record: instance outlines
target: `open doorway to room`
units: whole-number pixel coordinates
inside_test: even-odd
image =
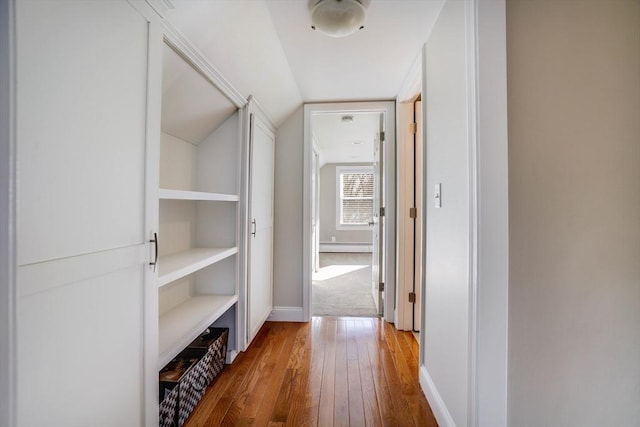
[[[377,316],[378,312],[372,291],[373,269],[374,225],[374,185],[379,176],[374,179],[374,165],[380,161],[375,158],[375,140],[380,137],[381,112],[348,113],[337,112],[313,116],[312,120],[314,157],[312,161],[315,167],[312,179],[314,190],[312,221],[316,241],[312,277],[312,316]]]
[[[387,314],[385,287],[388,255],[385,243],[395,241],[386,237],[389,218],[385,200],[390,197],[386,166],[392,146],[387,150],[389,120],[394,111],[394,103],[333,104],[339,108],[325,108],[312,114],[306,114],[305,125],[308,142],[305,146],[309,169],[308,179],[309,211],[309,237],[305,243],[309,284],[306,301],[309,316],[361,316],[373,317]],[[393,316],[393,306],[389,315]]]

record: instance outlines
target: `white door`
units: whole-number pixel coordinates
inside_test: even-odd
[[[149,22],[125,0],[104,2],[62,2],[16,1],[17,133],[17,325],[16,414],[18,426],[137,426],[155,421],[145,417],[144,394],[158,400],[150,376],[157,367],[144,363],[158,351],[148,346],[145,323],[147,299],[155,277],[149,266],[151,212],[145,208],[147,188],[157,186],[146,176],[147,154],[147,85],[150,29]]]
[[[319,214],[319,154],[314,150],[312,154],[312,173],[311,177],[312,185],[311,213],[312,233],[311,242],[312,240],[312,270],[314,273],[319,271],[319,229],[320,225]]]
[[[256,115],[251,114],[250,164],[249,215],[250,220],[249,241],[249,268],[247,300],[248,307],[247,334],[247,344],[249,344],[272,311],[273,291],[272,281],[273,237],[274,164],[275,135]]]
[[[415,301],[413,304],[413,331],[419,331],[421,326],[421,301],[423,269],[422,246],[422,228],[424,211],[422,202],[423,200],[423,178],[424,174],[423,165],[423,141],[422,102],[417,100],[414,104],[414,111],[416,124],[414,161],[415,163],[414,175],[415,185],[415,193],[414,207],[416,207],[416,213],[414,233],[414,283]]]
[[[378,314],[383,315],[384,299],[384,292],[380,285],[384,283],[384,219],[382,201],[384,200],[383,191],[384,151],[383,147],[384,141],[384,115],[380,113],[380,129],[374,141],[374,161],[373,168],[374,186],[373,209],[372,232],[372,243],[373,247],[372,260],[372,294]]]

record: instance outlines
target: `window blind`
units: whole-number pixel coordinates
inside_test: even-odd
[[[373,173],[367,172],[346,172],[340,174],[341,204],[341,224],[346,225],[367,225],[372,221],[373,205]]]

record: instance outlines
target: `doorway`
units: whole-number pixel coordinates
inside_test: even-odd
[[[379,272],[379,220],[373,209],[379,209],[379,184],[381,180],[379,140],[382,130],[382,112],[356,112],[352,113],[328,112],[312,116],[311,120],[313,139],[312,172],[312,217],[313,237],[312,250],[317,251],[312,257],[312,316],[378,316],[382,307],[380,303],[380,293],[374,284],[380,283]]]
[[[398,299],[397,312],[395,324],[398,329],[419,333],[422,315],[423,268],[423,221],[424,217],[423,192],[424,166],[423,168],[424,144],[422,118],[422,107],[421,96],[419,95],[410,100],[399,103],[398,114],[399,131],[398,140],[398,196],[397,200],[398,210],[409,214],[398,216],[398,232],[397,236],[398,256],[398,280],[397,285]]]
[[[303,245],[304,311],[307,319],[314,315],[363,316],[383,314],[385,319],[392,321],[394,316],[395,272],[395,159],[395,102],[363,102],[359,103],[305,104],[304,179]]]

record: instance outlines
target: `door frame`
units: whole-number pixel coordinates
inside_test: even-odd
[[[0,425],[11,426],[15,424],[15,362],[16,358],[15,315],[16,300],[15,275],[15,222],[16,218],[15,205],[16,201],[15,164],[16,145],[15,132],[15,38],[15,0],[0,1]]]
[[[467,89],[469,122],[469,145],[470,155],[468,171],[469,203],[471,209],[470,222],[468,319],[469,323],[468,382],[468,426],[490,426],[503,427],[507,425],[508,313],[508,265],[509,243],[507,98],[506,71],[506,0],[488,2],[469,0],[466,10],[466,68],[469,85]],[[398,96],[398,103],[407,101],[418,93],[422,96],[423,142],[426,148],[426,126],[427,95],[425,91],[426,75],[426,43],[413,64]],[[426,334],[420,335],[419,375],[421,387],[428,399],[440,426],[454,426],[446,405],[427,371],[424,353]],[[425,323],[425,281],[423,277],[421,322],[424,330],[428,329]],[[426,214],[423,220],[422,262],[424,266],[426,250]],[[425,195],[422,202],[423,212],[430,201]],[[425,193],[431,184],[424,176]],[[426,149],[423,153],[423,164],[426,171]]]
[[[311,117],[316,114],[339,113],[379,112],[385,114],[385,142],[383,147],[387,161],[385,166],[384,197],[385,216],[386,226],[384,239],[385,243],[385,296],[384,319],[389,322],[393,322],[395,315],[395,223],[395,163],[396,140],[395,133],[395,101],[391,100],[381,101],[321,103],[314,103],[304,104],[303,172],[303,269],[302,274],[303,284],[303,319],[308,322],[311,318],[312,255],[311,240],[312,227],[311,222],[311,198],[313,193],[311,186],[311,157],[313,149],[313,139]]]

